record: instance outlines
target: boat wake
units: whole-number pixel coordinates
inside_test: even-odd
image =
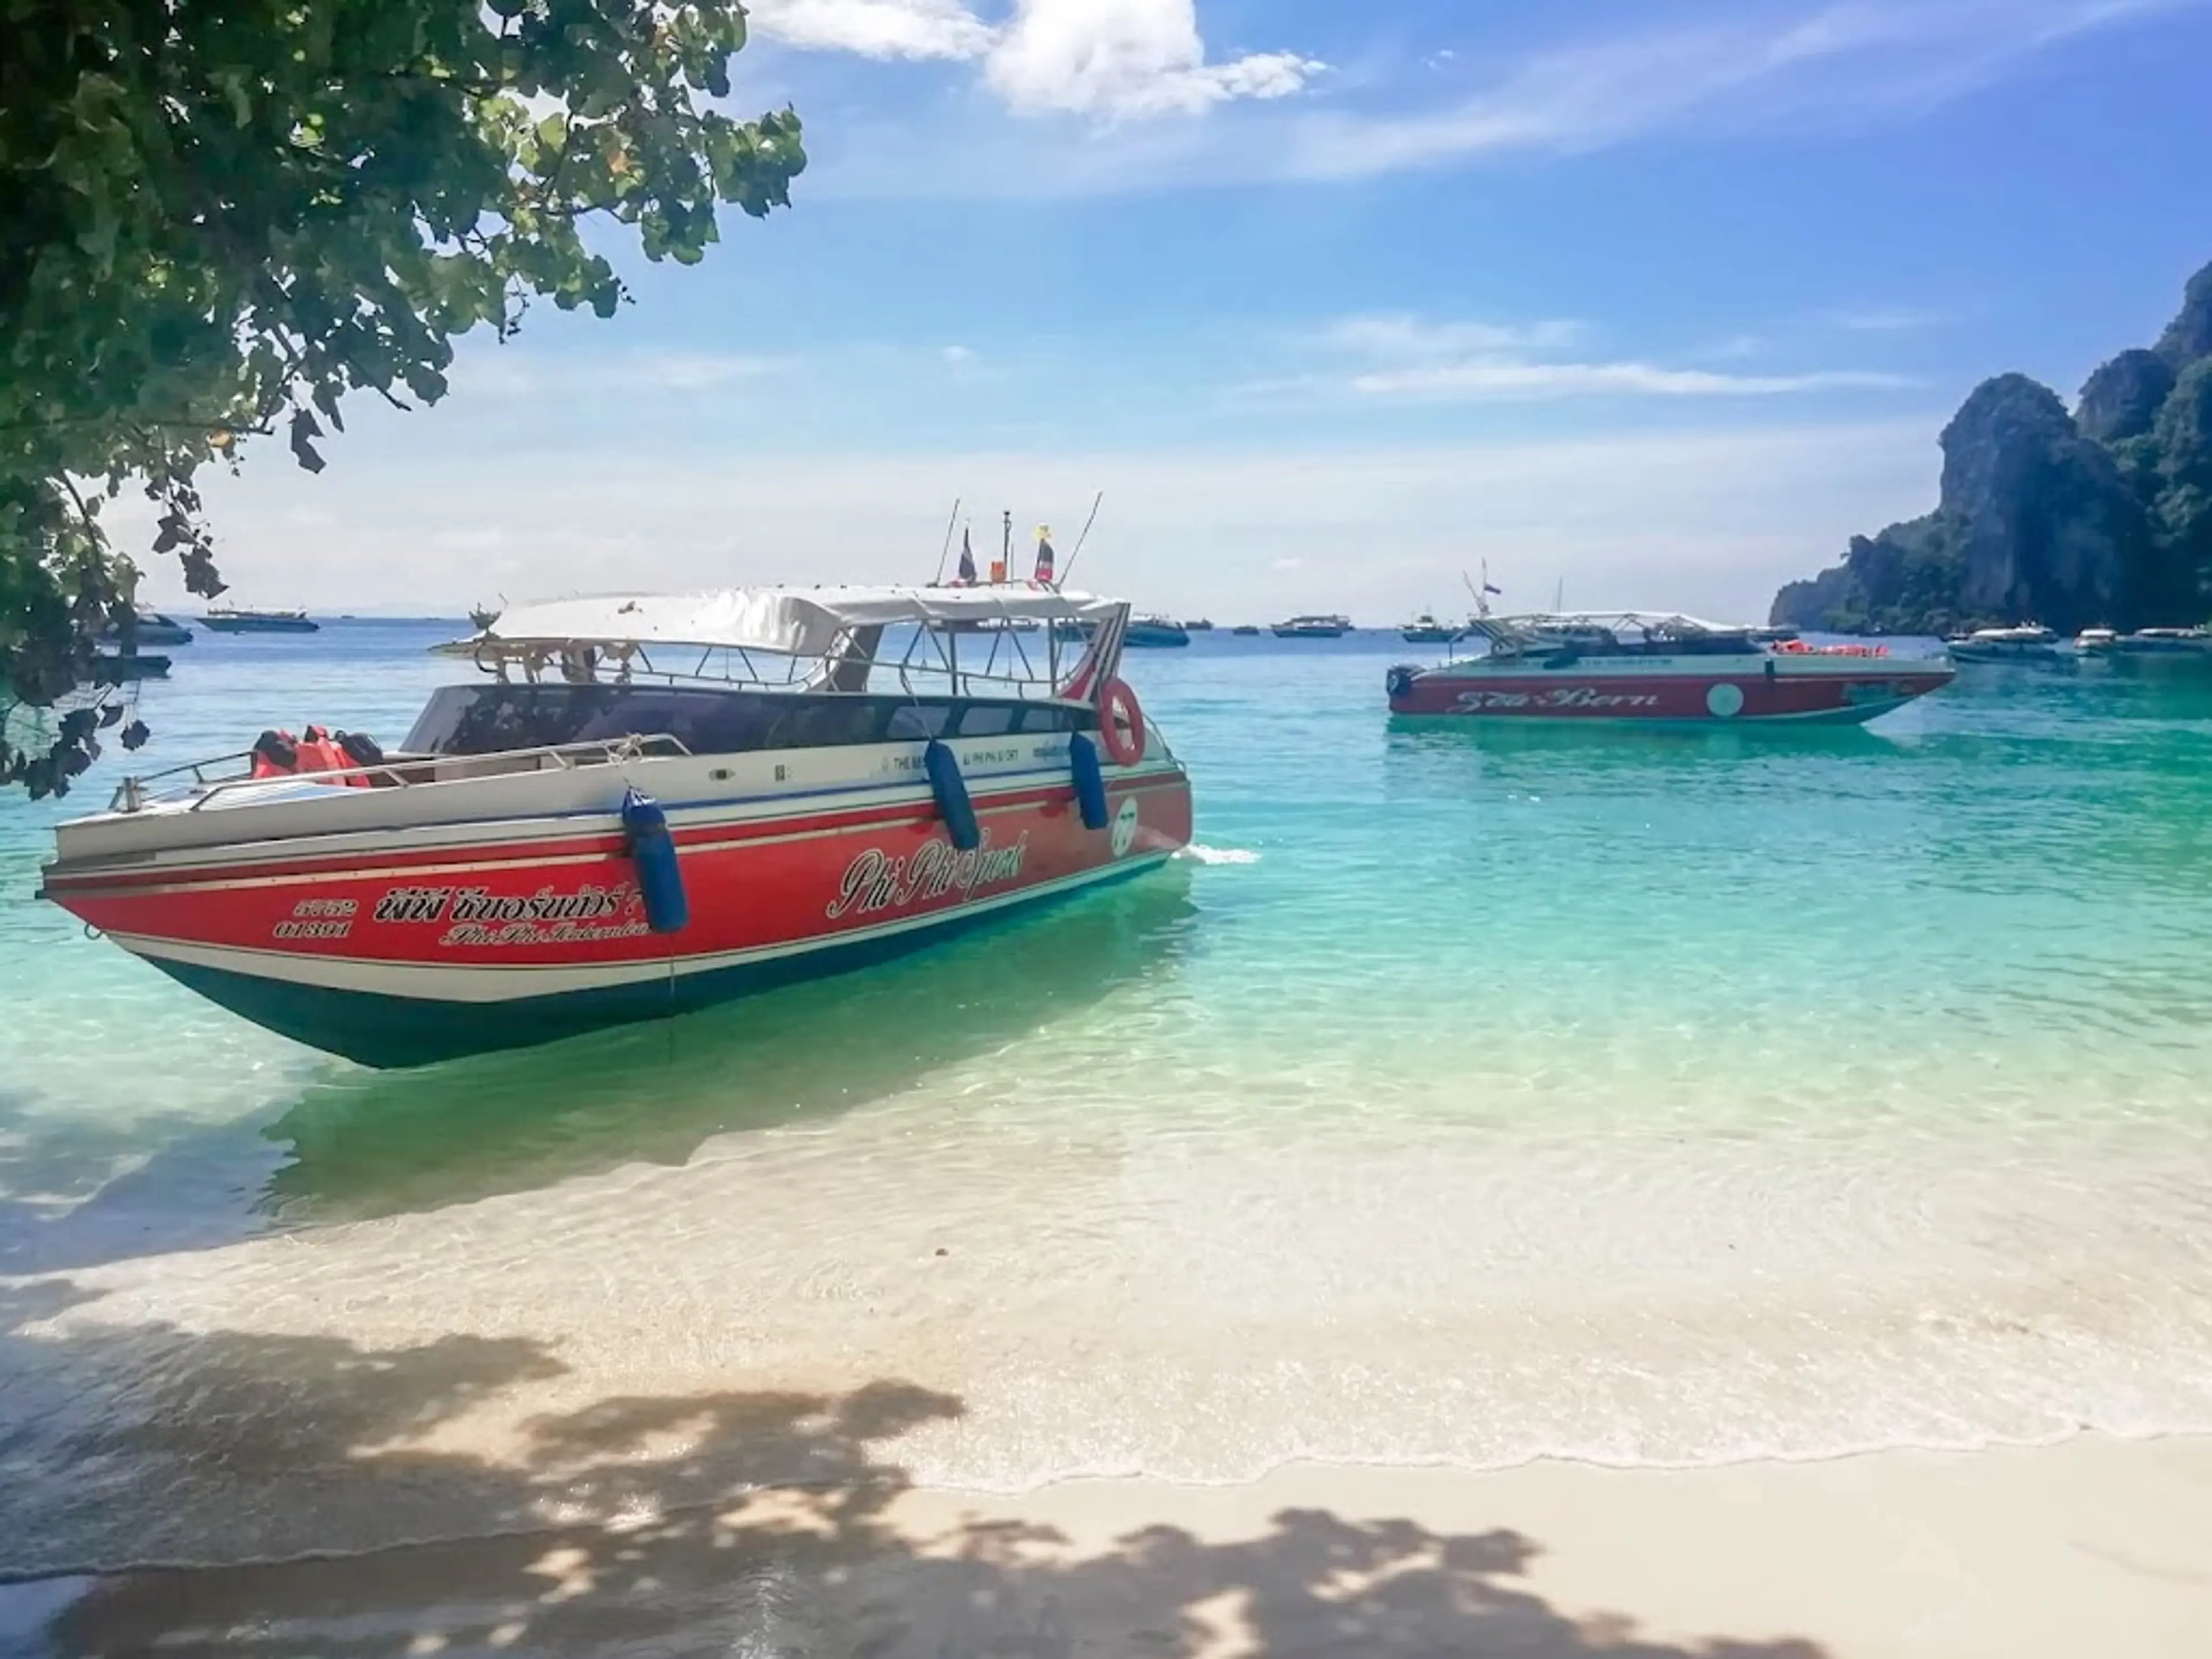
[[[1194,843],[1182,848],[1176,856],[1209,866],[1245,866],[1260,862],[1261,855],[1257,851],[1237,848],[1218,848]]]

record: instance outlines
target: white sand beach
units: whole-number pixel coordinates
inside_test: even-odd
[[[1011,1498],[900,1488],[887,1470],[845,1486],[764,1490],[620,1525],[392,1549],[350,1558],[20,1585],[0,1594],[0,1638],[33,1654],[636,1654],[1187,1656],[1495,1654],[1541,1659],[2191,1659],[2212,1650],[2212,1440],[2083,1437],[2060,1445],[1961,1454],[1894,1452],[1814,1462],[1626,1472],[1549,1462],[1500,1472],[1296,1466],[1239,1486],[1072,1481]]]

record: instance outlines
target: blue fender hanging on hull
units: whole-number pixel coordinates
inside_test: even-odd
[[[1087,736],[1079,732],[1071,738],[1070,759],[1074,790],[1085,828],[1094,831],[1107,829],[1110,818],[1104,777],[1097,744]]]
[[[954,752],[940,739],[931,739],[925,750],[925,762],[939,814],[946,825],[953,848],[963,852],[975,850],[981,844],[981,834],[970,798]]]
[[[688,925],[688,903],[678,860],[662,808],[650,797],[632,787],[625,793],[621,814],[626,843],[637,873],[640,893],[648,925],[654,933],[665,934],[682,931]]]

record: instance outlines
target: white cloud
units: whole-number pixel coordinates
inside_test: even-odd
[[[809,179],[811,192],[861,196],[957,194],[1036,198],[1274,180],[1353,179],[1527,153],[1576,154],[1607,149],[1663,131],[1732,132],[1914,116],[2054,58],[2080,37],[2209,4],[2212,0],[1766,0],[1609,35],[1558,38],[1517,56],[1479,52],[1464,41],[1448,69],[1385,79],[1350,72],[1328,86],[1329,96],[1242,108],[1230,120],[1167,125],[1104,120],[1079,133],[1007,132],[1004,122],[970,121],[874,133],[863,151],[826,150]],[[1028,0],[1058,20],[1048,33],[1024,33],[1024,12],[978,57],[1010,52],[988,75],[1025,107],[1079,108],[1109,116],[1180,109],[1306,84],[1315,66],[1278,52],[1211,66],[1193,54],[1199,31],[1194,0]],[[1682,18],[1684,8],[1620,8],[1622,15]],[[1147,43],[1121,53],[1082,44],[1127,39]]]
[[[1240,99],[1274,99],[1295,92],[1325,66],[1291,53],[1270,52],[1209,65],[1199,30],[1194,0],[1018,0],[1015,17],[989,55],[988,81],[1018,112],[1060,111],[1121,118],[1196,112],[1218,103]]]
[[[1260,52],[1218,63],[1208,63],[1194,0],[1016,0],[1012,18],[994,27],[957,0],[753,0],[752,24],[763,37],[805,49],[849,51],[870,57],[977,61],[988,85],[1019,114],[1075,113],[1115,120],[1195,113],[1229,100],[1277,99],[1297,91],[1326,65],[1287,52]]]
[[[1512,149],[1588,150],[1605,148],[1651,130],[1703,118],[1714,123],[1798,121],[1844,109],[1930,106],[1986,85],[2027,58],[2094,31],[2205,3],[2205,0],[1865,0],[1864,3],[1763,7],[1753,18],[1555,47],[1510,69],[1484,91],[1455,104],[1425,111],[1315,115],[1294,125],[1279,155],[1281,169],[1297,176],[1355,178]]]
[[[465,357],[452,378],[458,393],[481,398],[521,399],[601,392],[696,393],[773,374],[790,366],[781,359],[739,354],[690,351],[584,352],[508,358],[499,349],[475,351]]]
[[[1350,317],[1330,325],[1321,337],[1330,347],[1381,357],[1427,359],[1467,352],[1538,350],[1569,345],[1585,331],[1583,325],[1575,320],[1551,319],[1524,325],[1504,325],[1485,322],[1433,323],[1407,314]]]
[[[506,530],[497,526],[443,531],[434,534],[431,538],[432,546],[441,550],[455,552],[483,552],[494,550],[505,545],[507,540]]]
[[[973,349],[961,344],[951,344],[942,348],[941,356],[945,364],[955,368],[967,368],[975,362],[978,356]]]
[[[1871,307],[1861,309],[1848,309],[1827,313],[1823,319],[1831,326],[1848,331],[1874,333],[1911,331],[1934,327],[1947,320],[1939,312],[1910,307]]]
[[[1316,337],[1322,348],[1352,359],[1351,369],[1246,388],[1245,392],[1347,392],[1363,399],[1433,403],[1545,399],[1583,396],[1685,398],[1769,396],[1843,389],[1896,388],[1912,383],[1896,375],[1852,370],[1750,374],[1669,367],[1642,361],[1563,356],[1589,331],[1579,323],[1559,319],[1520,325],[1485,322],[1437,322],[1403,315],[1355,317],[1332,325]]]
[[[1508,591],[1548,590],[1559,577],[1593,603],[1663,604],[1724,617],[1762,614],[1777,585],[1833,562],[1853,534],[1924,509],[1936,485],[1935,410],[1893,422],[1778,424],[1771,420],[1705,430],[1363,450],[1322,441],[1240,450],[764,453],[704,442],[677,453],[603,442],[595,428],[556,427],[562,448],[495,451],[455,427],[399,447],[363,431],[325,474],[312,478],[270,455],[208,487],[227,576],[244,592],[282,592],[328,611],[459,611],[495,577],[514,600],[624,583],[651,591],[744,582],[927,580],[942,543],[946,504],[957,494],[975,505],[979,530],[1007,507],[1020,524],[1079,522],[1099,489],[1105,502],[1079,572],[1083,582],[1166,610],[1255,622],[1288,611],[1344,610],[1376,623],[1433,605],[1482,558]],[[433,544],[440,531],[485,523],[487,478],[497,478],[496,515],[520,562],[483,553],[464,563]],[[303,502],[336,511],[338,521],[306,562],[285,514]]]
[[[1765,342],[1758,336],[1748,332],[1735,334],[1713,343],[1695,355],[1714,361],[1736,361],[1756,356],[1765,349]]]
[[[1595,394],[1671,397],[1761,396],[1849,388],[1899,388],[1913,383],[1896,375],[1856,371],[1823,371],[1793,374],[1747,375],[1667,368],[1639,362],[1541,362],[1490,359],[1364,373],[1350,380],[1352,389],[1366,396],[1436,401],[1457,401],[1486,398],[1539,398]]]
[[[957,0],[748,0],[749,25],[758,35],[803,49],[848,51],[878,58],[969,59],[982,57],[994,44],[995,32]]]

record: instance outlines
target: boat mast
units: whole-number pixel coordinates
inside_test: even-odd
[[[942,585],[944,567],[949,556],[951,536],[957,521],[961,505],[961,499],[957,496],[947,525],[940,553],[940,558],[932,586]]]

